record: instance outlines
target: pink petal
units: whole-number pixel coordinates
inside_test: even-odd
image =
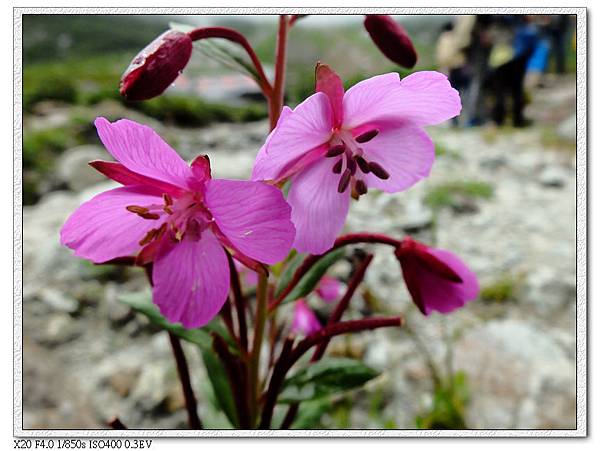
[[[293,333],[304,335],[309,335],[321,329],[322,327],[319,321],[314,313],[303,299],[296,301],[294,308],[294,315],[291,329]]]
[[[272,168],[269,164],[269,158],[267,154],[267,149],[274,134],[278,127],[280,127],[293,111],[290,107],[284,106],[282,110],[275,129],[272,130],[267,137],[263,145],[259,151],[255,160],[252,175],[252,180],[273,180],[277,174],[272,171],[278,172],[278,169]]]
[[[252,258],[268,264],[274,264],[285,258],[289,252],[294,239],[295,232],[294,227],[290,219],[291,208],[286,202],[280,190],[273,186],[260,182],[232,180],[210,180],[206,185],[205,201],[206,205],[212,214],[219,229],[239,251]]]
[[[277,180],[283,170],[307,152],[323,144],[328,141],[332,133],[331,112],[331,106],[328,97],[322,93],[315,93],[295,108],[292,113],[288,113],[278,124],[257,156],[252,176],[252,180]]]
[[[414,258],[408,259],[408,265],[403,262],[403,272],[406,266],[409,266],[409,276],[412,286],[411,294],[418,296],[417,302],[422,304],[423,313],[428,316],[433,310],[442,313],[448,313],[463,306],[468,302],[476,299],[479,292],[479,285],[476,275],[456,256],[450,252],[444,250],[429,248],[428,252],[439,259],[448,266],[462,279],[462,283],[454,282],[442,277],[421,261]]]
[[[389,179],[383,180],[370,173],[364,176],[359,170],[358,172],[369,187],[374,187],[390,193],[406,190],[420,180],[429,174],[435,158],[434,144],[426,133],[421,128],[410,123],[405,123],[393,128],[382,128],[379,134],[372,140],[361,145],[364,152],[364,157],[369,161],[375,162],[384,168],[390,175]]]
[[[224,250],[215,236],[208,229],[203,231],[200,239],[196,241],[186,237],[179,243],[172,245],[164,252],[159,254],[154,263],[153,276],[153,299],[163,315],[171,322],[180,323],[187,328],[201,327],[206,324],[217,315],[226,300],[229,290],[230,275],[227,258]]]
[[[342,229],[348,212],[350,196],[350,190],[346,190],[343,194],[338,192],[339,175],[333,174],[332,168],[335,163],[332,159],[322,159],[313,163],[295,176],[292,181],[287,200],[292,209],[292,221],[296,228],[296,237],[293,245],[299,252],[308,252],[314,254],[320,254],[331,248],[336,238]]]
[[[339,296],[341,291],[342,285],[338,280],[332,277],[327,276],[323,276],[317,288],[317,293],[325,302],[329,303],[337,300]]]
[[[133,255],[141,249],[139,242],[151,228],[159,227],[164,222],[164,217],[157,220],[144,219],[125,209],[131,205],[144,206],[152,204],[162,204],[162,199],[159,192],[143,186],[130,186],[113,189],[102,193],[82,204],[67,220],[60,231],[60,243],[74,250],[76,256],[91,260],[96,263],[102,263],[118,257]]]
[[[343,108],[342,104],[344,93],[344,89],[343,84],[338,74],[327,65],[318,63],[315,71],[316,85],[316,92],[322,92],[327,95],[331,103],[332,109],[332,122],[335,128],[342,125],[343,117]]]
[[[401,81],[397,73],[390,73],[370,78],[355,85],[346,92],[343,103],[344,109],[344,123],[345,127],[353,128],[368,123],[408,121],[421,126],[438,124],[458,115],[461,110],[461,102],[458,92],[452,88],[445,75],[434,71],[423,71],[413,73]]]
[[[125,166],[120,163],[111,161],[94,160],[88,164],[96,170],[111,179],[123,185],[144,185],[152,187],[166,193],[177,195],[181,194],[185,191],[176,186],[138,174],[129,170]]]
[[[184,188],[188,188],[188,181],[192,176],[192,171],[185,161],[151,128],[126,119],[110,123],[106,118],[98,117],[95,122],[101,141],[114,158],[130,170],[141,175],[165,182]]]

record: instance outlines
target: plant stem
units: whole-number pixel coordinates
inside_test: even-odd
[[[128,429],[121,421],[118,417],[113,417],[112,419],[108,421],[108,424],[112,429],[117,430],[124,430]]]
[[[230,271],[230,279],[238,322],[238,331],[240,343],[243,352],[247,352],[248,348],[247,329],[246,323],[245,300],[241,290],[239,275],[232,257],[229,252],[226,252],[228,259]]]
[[[320,255],[309,255],[296,270],[290,282],[274,301],[269,306],[269,311],[274,310],[285,298],[289,294],[302,278],[311,268],[314,264],[326,255],[343,246],[360,243],[385,244],[398,249],[401,245],[401,241],[395,239],[382,234],[360,233],[354,233],[341,236],[336,240],[332,248]]]
[[[266,394],[260,426],[261,429],[269,429],[277,398],[286,374],[296,361],[297,361],[312,347],[334,336],[343,334],[356,332],[384,327],[401,327],[404,320],[400,317],[389,317],[387,318],[373,318],[347,321],[329,325],[322,329],[310,335],[298,343],[298,345],[287,354],[282,353],[280,359],[281,363],[277,362],[277,371],[274,371]]]
[[[189,32],[188,34],[193,41],[211,38],[221,38],[229,40],[242,46],[250,58],[257,72],[258,77],[257,81],[264,95],[268,99],[271,97],[273,88],[270,84],[259,59],[251,45],[243,35],[235,30],[224,27],[206,27],[204,28],[198,28]]]
[[[260,396],[259,372],[261,351],[267,312],[267,276],[259,275],[256,298],[256,311],[254,325],[254,333],[253,342],[248,369],[249,371],[249,400],[250,408],[251,426],[255,426],[258,415]]]
[[[181,383],[185,401],[186,408],[188,413],[188,421],[191,429],[202,429],[202,424],[197,412],[197,403],[191,384],[187,361],[180,342],[179,338],[170,332],[168,332],[173,352],[177,365],[177,369]]]
[[[287,15],[281,15],[279,19],[279,27],[277,39],[277,44],[275,66],[275,78],[272,93],[269,99],[269,114],[271,131],[275,128],[283,107],[284,99],[284,92],[286,65],[287,38],[289,26],[289,19]]]
[[[369,266],[373,259],[373,254],[369,254],[363,261],[357,269],[349,283],[346,291],[343,297],[338,303],[329,318],[327,325],[331,325],[339,322],[344,312],[347,308],[357,288],[363,280]],[[330,340],[325,340],[317,346],[311,360],[313,362],[318,361],[323,355]]]

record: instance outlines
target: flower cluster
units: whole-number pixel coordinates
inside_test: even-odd
[[[92,167],[124,186],[101,193],[78,208],[61,229],[61,243],[75,251],[75,255],[101,264],[125,256],[135,256],[138,266],[152,265],[153,300],[167,320],[189,327],[203,326],[221,310],[229,294],[230,276],[228,253],[250,270],[265,273],[265,265],[276,264],[287,257],[291,249],[317,255],[329,251],[342,230],[352,200],[374,188],[389,193],[406,190],[429,174],[434,160],[434,146],[423,127],[448,120],[460,113],[461,100],[444,75],[436,72],[417,72],[401,80],[397,73],[379,75],[360,82],[345,92],[340,77],[329,67],[320,63],[316,70],[316,92],[293,110],[285,106],[275,127],[257,155],[251,181],[212,179],[209,158],[200,155],[189,165],[149,127],[125,119],[112,123],[101,117],[94,122],[101,140],[116,162],[94,160]],[[424,314],[453,311],[478,295],[477,277],[454,255],[406,238],[395,248],[404,279],[415,303]],[[192,45],[186,35],[171,32],[146,53],[160,79],[160,90],[173,80],[173,66],[163,67],[165,46],[175,50],[177,67],[186,65]],[[306,335],[319,329],[320,324],[303,299],[297,300],[293,330]],[[143,92],[153,91],[136,67],[128,71],[122,88],[131,93],[136,86]],[[339,297],[339,283],[325,278],[318,289],[323,300],[330,301]],[[370,19],[366,25],[375,38],[391,31]],[[286,199],[278,187],[289,181],[291,185]]]

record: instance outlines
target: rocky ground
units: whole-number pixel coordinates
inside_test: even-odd
[[[380,248],[365,281],[382,311],[404,312],[410,329],[379,332],[332,342],[334,352],[362,355],[367,363],[383,371],[383,375],[369,386],[369,393],[384,393],[377,415],[369,414],[370,397],[355,397],[347,426],[415,428],[415,417],[432,406],[432,372],[425,355],[441,375],[463,370],[467,378],[466,424],[472,428],[575,428],[575,330],[576,308],[575,259],[575,80],[558,80],[537,93],[529,112],[536,125],[525,129],[470,128],[462,131],[442,126],[431,130],[439,154],[430,178],[406,192],[393,195],[370,193],[352,206],[347,230],[381,232],[400,237],[406,233],[459,254],[478,273],[485,296],[451,315],[423,317],[411,307],[393,254]],[[104,428],[106,420],[116,414],[132,428],[185,428],[186,417],[167,337],[117,301],[117,295],[146,289],[140,270],[96,267],[76,259],[58,243],[58,231],[68,214],[92,195],[111,186],[85,165],[88,160],[108,157],[101,148],[90,145],[65,152],[56,163],[54,190],[45,193],[37,204],[23,208],[23,419],[25,428]],[[246,178],[267,129],[266,122],[243,124],[222,124],[199,130],[170,129],[154,124],[168,136],[176,137],[178,150],[188,159],[199,153],[209,153],[215,177]],[[204,422],[221,425],[203,398],[207,382],[196,349],[186,346]],[[61,109],[46,117],[30,118],[29,126],[42,127],[60,120]],[[331,415],[323,418],[324,426],[340,426]],[[353,302],[358,310],[364,306],[364,292]],[[332,269],[343,277],[344,266]],[[102,107],[116,113],[114,104]],[[140,119],[123,110],[123,116]]]

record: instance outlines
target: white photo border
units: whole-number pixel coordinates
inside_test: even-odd
[[[13,257],[14,268],[13,281],[14,306],[13,329],[13,433],[15,437],[79,437],[84,438],[105,437],[172,437],[342,437],[543,437],[587,437],[588,416],[587,363],[588,318],[587,249],[587,189],[587,8],[528,8],[458,8],[436,7],[412,8],[221,8],[106,7],[26,8],[14,7],[13,11],[14,35],[14,99],[13,121],[14,171],[13,190],[14,238]],[[101,14],[238,15],[250,14],[273,15],[282,13],[293,14],[361,15],[366,14],[418,15],[447,14],[451,15],[472,14],[567,14],[576,16],[576,117],[577,131],[576,180],[577,184],[576,199],[576,276],[577,296],[576,319],[576,429],[488,429],[466,430],[425,430],[407,429],[385,430],[365,429],[303,430],[171,430],[137,429],[120,430],[100,429],[23,429],[22,352],[22,303],[23,299],[22,284],[22,232],[23,228],[22,193],[22,15],[27,14]]]

